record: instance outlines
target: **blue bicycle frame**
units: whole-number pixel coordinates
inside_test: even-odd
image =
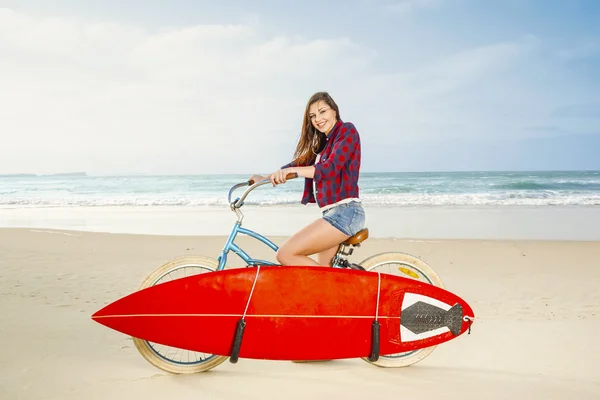
[[[269,261],[253,258],[235,243],[234,242],[238,234],[245,234],[260,241],[270,247],[275,253],[278,249],[278,246],[264,236],[249,229],[243,228],[240,221],[236,222],[220,255],[217,259],[219,264],[217,271],[223,270],[226,265],[229,251],[232,251],[240,257],[247,265],[247,266],[260,265],[280,266],[281,264],[274,263]],[[334,259],[333,268],[343,268],[337,263],[339,250]]]
[[[253,258],[241,248],[234,243],[235,239],[238,234],[245,234],[260,241],[268,246],[275,252],[278,250],[278,246],[264,236],[256,232],[241,226],[243,215],[240,209],[243,205],[244,200],[251,190],[261,185],[268,183],[269,179],[254,183],[249,182],[243,182],[235,185],[229,190],[228,199],[230,207],[236,214],[238,218],[218,259],[219,264],[217,271],[223,270],[226,266],[228,254],[231,251],[238,255],[248,266],[261,265],[280,266],[281,264],[274,263],[269,261]],[[333,268],[342,268],[345,261],[340,258],[340,255],[347,255],[341,251],[343,247],[341,245],[333,259]],[[245,186],[249,186],[245,191],[241,197],[233,201],[231,199],[232,192],[236,189]],[[288,176],[287,179],[291,179],[298,176],[294,174],[295,176]]]
[[[236,254],[248,265],[281,265],[269,261],[252,258],[242,249],[233,242],[239,233],[244,234],[259,240],[271,248],[272,250],[277,251],[279,247],[272,242],[272,241],[260,234],[251,230],[242,227],[239,221],[235,223],[235,224],[223,249],[221,255],[216,259],[220,262],[217,271],[223,270],[225,268],[229,251],[232,251]]]

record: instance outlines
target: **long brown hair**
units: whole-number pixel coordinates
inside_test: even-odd
[[[294,158],[298,163],[298,165],[309,165],[313,163],[316,158],[316,149],[319,149],[324,144],[325,136],[320,134],[316,130],[312,125],[309,115],[309,109],[312,104],[318,101],[325,101],[336,113],[336,120],[339,121],[340,117],[339,109],[337,105],[330,95],[326,92],[317,92],[311,96],[307,103],[304,114],[301,134],[294,154]]]

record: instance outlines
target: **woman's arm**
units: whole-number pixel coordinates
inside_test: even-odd
[[[271,174],[269,178],[274,186],[278,184],[285,183],[286,181],[286,176],[291,173],[296,173],[300,177],[312,178],[314,176],[315,166],[303,166],[301,167],[289,167],[280,169]]]
[[[303,167],[293,167],[287,168],[288,173],[297,173],[298,175],[299,176],[307,178],[314,178],[315,168],[314,166],[305,166]]]

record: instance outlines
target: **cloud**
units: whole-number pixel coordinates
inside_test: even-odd
[[[558,96],[548,95],[533,83],[538,73],[540,40],[530,37],[467,48],[410,68],[398,65],[389,73],[376,72],[387,60],[375,50],[344,36],[313,39],[297,36],[269,35],[260,23],[198,25],[150,30],[140,26],[57,17],[39,17],[0,8],[0,134],[4,143],[0,150],[0,172],[58,172],[73,170],[95,173],[169,173],[268,172],[290,160],[298,136],[306,100],[314,91],[329,90],[341,107],[342,118],[357,124],[366,150],[363,159],[363,166],[380,165],[379,155],[400,152],[407,148],[438,146],[443,152],[443,143],[460,140],[476,141],[527,135],[534,137],[545,133],[526,126],[565,126],[547,118],[554,109],[570,105]],[[410,7],[437,7],[441,2],[412,1]],[[399,165],[389,160],[390,170]]]
[[[503,136],[521,134],[520,130],[494,127],[493,122],[498,119],[499,109],[518,109],[523,99],[515,98],[515,93],[503,85],[507,79],[511,81],[534,55],[538,45],[535,39],[526,37],[518,41],[493,44],[467,49],[438,58],[431,62],[410,70],[371,76],[360,86],[360,101],[366,101],[365,96],[369,96],[368,103],[375,104],[381,115],[377,129],[372,130],[378,142],[413,144],[428,141],[443,141],[454,140],[458,137],[469,139],[491,136],[501,128]],[[502,116],[502,125],[519,124],[522,116],[518,114],[514,115]],[[390,137],[390,126],[399,134]]]
[[[11,136],[10,144],[0,151],[5,161],[10,154],[31,152],[42,155],[48,167],[60,164],[54,154],[81,164],[78,169],[112,170],[125,169],[157,170],[222,171],[233,162],[239,167],[249,164],[244,158],[276,151],[281,153],[260,167],[279,165],[290,158],[300,127],[304,103],[310,94],[327,86],[334,78],[347,77],[364,69],[363,55],[368,53],[346,38],[309,41],[300,37],[261,37],[260,29],[251,25],[203,25],[149,32],[140,27],[60,18],[34,17],[0,8],[0,47],[4,55],[0,65],[0,107],[2,114],[1,131]],[[14,158],[15,164],[1,164],[2,169],[31,170],[31,165]],[[185,161],[172,160],[184,156]]]

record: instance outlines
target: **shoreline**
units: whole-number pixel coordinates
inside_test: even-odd
[[[364,205],[367,226],[371,238],[452,239],[558,240],[600,241],[600,207],[588,206],[380,206]],[[26,207],[12,208],[0,207],[0,228],[26,228],[118,233],[188,236],[228,235],[237,219],[236,214],[227,207],[165,206],[104,206],[78,207]],[[316,206],[291,205],[267,206],[246,205],[242,208],[243,218],[242,225],[266,236],[289,236],[322,215]]]
[[[132,238],[139,237],[162,239],[172,238],[175,239],[186,239],[190,240],[199,239],[216,239],[221,240],[224,246],[229,234],[174,234],[152,233],[119,232],[48,228],[22,227],[0,227],[0,233],[12,233],[23,232],[40,233],[71,236],[93,235],[116,236]],[[417,237],[413,238],[409,237],[374,237],[370,236],[365,241],[374,242],[385,242],[387,241],[407,243],[514,243],[544,243],[548,244],[557,243],[600,243],[600,240],[542,239],[537,238],[525,239],[485,238],[444,238],[440,237],[422,238]],[[288,235],[267,235],[267,237],[273,241],[280,241],[285,240],[291,236]],[[255,240],[239,233],[236,240]]]

